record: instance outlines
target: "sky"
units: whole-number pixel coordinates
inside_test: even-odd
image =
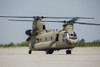
[[[81,20],[83,19],[77,20],[81,22],[96,23],[100,23],[100,0],[0,0],[0,16],[53,16],[70,17],[93,17],[96,19],[89,19],[87,20],[88,19]],[[0,18],[0,44],[7,44],[12,42],[15,43],[19,43],[25,41],[26,41],[26,40],[28,36],[26,34],[25,36],[25,31],[29,29],[32,29],[32,22],[20,22],[12,21],[8,21],[9,18]],[[84,38],[86,42],[90,42],[95,40],[100,39],[100,26],[93,26],[83,25],[75,24],[74,26],[74,30],[77,34],[78,38],[80,39]],[[46,28],[49,29],[57,29],[61,30],[63,24],[55,23],[44,23],[46,24]],[[51,20],[49,19],[42,19],[45,20]],[[54,19],[57,20],[59,19]],[[66,20],[68,20],[67,18]]]

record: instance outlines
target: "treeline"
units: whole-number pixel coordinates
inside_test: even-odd
[[[77,47],[89,47],[96,46],[100,46],[100,40],[96,40],[92,42],[85,42],[85,40],[83,39],[81,39],[78,44]],[[4,44],[0,45],[0,47],[28,47],[28,43],[27,42],[24,42],[15,44],[14,43]]]
[[[80,47],[89,47],[96,46],[100,46],[100,40],[96,40],[92,42],[85,42],[85,40],[83,39],[81,39],[78,44],[77,46]]]
[[[4,44],[0,45],[0,47],[25,47],[23,46],[28,47],[28,43],[26,42],[19,43],[15,44],[12,42],[8,44]]]

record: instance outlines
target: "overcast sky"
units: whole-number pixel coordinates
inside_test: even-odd
[[[4,15],[13,16],[54,16],[71,17],[77,17],[75,16],[82,17],[93,17],[96,19],[83,20],[79,20],[77,21],[92,23],[100,23],[100,0],[0,0],[0,15],[6,16]],[[25,31],[29,29],[32,29],[32,22],[22,22],[8,21],[8,19],[6,18],[0,18],[0,43],[5,44],[6,44],[11,42],[18,43],[25,41],[28,36],[26,34],[25,36]],[[74,30],[77,34],[78,38],[81,39],[83,38],[87,41],[85,42],[93,41],[99,39],[100,39],[100,26],[92,26],[84,25],[80,25],[76,24],[78,25],[74,25]],[[50,29],[57,29],[61,30],[63,24],[55,23],[44,23],[46,24],[46,28],[48,29],[52,28]],[[46,18],[45,20],[47,20]],[[68,20],[67,18],[66,20]]]

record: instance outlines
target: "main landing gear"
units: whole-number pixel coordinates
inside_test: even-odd
[[[69,50],[66,50],[66,54],[71,54],[71,50],[67,49]]]
[[[51,54],[55,51],[53,50],[48,50],[47,49],[46,54]],[[71,50],[67,49],[69,50],[66,50],[66,54],[71,54]],[[30,49],[28,53],[31,54],[32,52]]]
[[[30,49],[28,53],[31,54],[32,52]]]
[[[51,54],[55,51],[53,50],[48,50],[47,49],[46,54]]]

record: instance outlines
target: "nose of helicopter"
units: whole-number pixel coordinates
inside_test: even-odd
[[[77,44],[79,40],[77,38],[75,39],[66,39],[67,44]]]

